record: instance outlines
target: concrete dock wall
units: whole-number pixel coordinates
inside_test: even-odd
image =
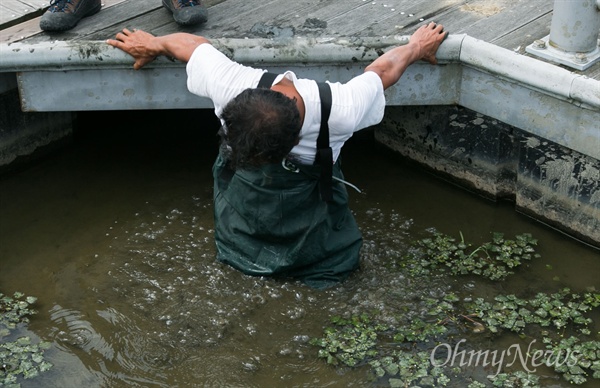
[[[19,101],[18,90],[14,88],[0,94],[0,142],[0,172],[13,169],[21,163],[43,155],[70,141],[72,136],[73,130],[74,113],[68,112],[22,112]]]
[[[425,166],[443,177],[493,200],[507,199],[513,201],[517,210],[590,244],[600,247],[600,160],[582,154],[543,138],[474,111],[458,106],[431,106],[425,107],[408,106],[404,107],[388,107],[384,121],[376,128],[375,135],[377,140],[403,155]]]

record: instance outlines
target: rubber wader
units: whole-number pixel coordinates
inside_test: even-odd
[[[323,289],[342,281],[359,266],[359,253],[362,243],[362,238],[355,220],[348,207],[348,194],[343,183],[331,180],[331,176],[344,180],[339,161],[332,166],[329,179],[322,179],[322,165],[295,165],[287,161],[281,163],[265,165],[258,169],[233,171],[220,153],[213,167],[215,219],[215,236],[218,260],[231,266],[249,275],[290,277],[298,279],[312,287]],[[331,191],[320,189],[324,181],[329,183]],[[270,87],[273,79],[260,81]]]

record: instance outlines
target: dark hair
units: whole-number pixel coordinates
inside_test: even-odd
[[[221,114],[221,118],[224,122],[224,128],[219,131],[223,143],[229,150],[226,156],[232,169],[246,169],[260,166],[271,163],[278,163],[285,158],[297,143],[301,125],[299,111],[296,104],[296,100],[290,98],[279,92],[264,88],[245,90],[227,104]]]

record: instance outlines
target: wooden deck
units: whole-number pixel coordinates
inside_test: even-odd
[[[408,35],[421,25],[430,21],[443,23],[452,34],[464,34],[525,55],[525,47],[534,41],[549,34],[554,0],[331,0],[327,1],[319,0],[209,0],[204,2],[209,9],[209,21],[203,26],[182,28],[173,21],[169,12],[163,8],[160,0],[104,0],[101,12],[89,18],[84,19],[72,30],[61,33],[45,33],[39,29],[40,6],[29,5],[31,10],[23,14],[19,19],[36,16],[15,25],[5,20],[16,4],[27,4],[24,0],[3,0],[0,39],[0,44],[20,41],[33,43],[58,40],[104,40],[113,36],[124,27],[144,29],[158,35],[181,31],[212,37],[250,38],[254,37],[301,36],[365,37],[399,35]],[[573,71],[600,80],[600,63],[583,72]]]
[[[0,30],[26,21],[39,16],[49,7],[49,1],[35,0],[3,0],[0,4]]]

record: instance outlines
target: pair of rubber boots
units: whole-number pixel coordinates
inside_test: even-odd
[[[101,0],[52,0],[49,9],[45,12],[40,21],[40,28],[45,31],[65,31],[71,29],[76,26],[81,19],[98,13],[102,7]],[[206,22],[207,18],[207,13],[206,8],[202,5],[200,0],[162,0],[163,6],[172,12],[174,20],[181,25],[194,25]]]

